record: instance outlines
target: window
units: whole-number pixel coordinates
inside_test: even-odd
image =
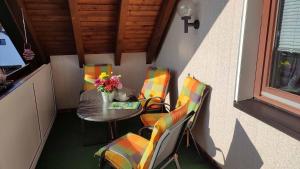
[[[0,69],[4,70],[5,74],[9,74],[25,66],[25,64],[22,58],[15,47],[11,40],[0,23]]]
[[[5,39],[0,39],[0,45],[6,45],[6,43]]]
[[[297,114],[300,114],[300,0],[264,0],[264,4],[260,37],[260,41],[256,74],[255,89],[254,94],[256,98]]]

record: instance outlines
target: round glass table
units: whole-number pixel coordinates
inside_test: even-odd
[[[134,117],[138,115],[142,112],[142,108],[141,104],[137,109],[109,109],[109,103],[104,103],[102,99],[101,94],[94,89],[95,90],[89,90],[82,93],[80,97],[80,100],[77,112],[78,117],[82,119],[83,129],[85,132],[84,121],[101,122],[106,122],[108,123],[110,135],[112,140],[115,139],[116,135],[116,122],[122,120],[128,119]]]

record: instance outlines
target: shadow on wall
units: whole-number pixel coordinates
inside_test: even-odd
[[[204,100],[203,106],[200,111],[200,113],[198,117],[192,132],[198,134],[194,134],[194,135],[196,138],[196,140],[200,140],[201,143],[198,144],[206,147],[206,150],[208,150],[208,154],[213,157],[217,154],[216,153],[217,148],[216,148],[212,138],[209,133],[210,133],[209,122],[210,108],[211,92],[213,91],[211,88],[211,90],[205,101]],[[207,138],[208,139],[198,139],[201,138]],[[210,136],[208,137],[206,136]]]
[[[263,162],[260,156],[255,147],[252,143],[250,139],[247,135],[245,131],[239,121],[240,120],[236,120],[234,133],[232,142],[231,143],[230,148],[228,153],[223,167],[221,168],[228,169],[234,168],[255,169],[259,169],[263,166]],[[242,159],[244,160],[239,160]]]
[[[175,105],[177,100],[178,92],[178,84],[177,82],[178,78],[197,50],[202,42],[206,37],[220,14],[226,5],[229,0],[195,0],[196,8],[194,18],[200,20],[200,26],[199,30],[195,30],[189,27],[189,33],[184,33],[184,25],[181,19],[177,13],[173,20],[166,38],[164,42],[169,42],[163,44],[161,51],[156,62],[156,66],[166,67],[170,68],[172,72],[172,76],[170,84],[171,88],[170,91],[170,101],[171,105]],[[172,60],[168,60],[169,56],[171,56]],[[193,72],[190,72],[192,76]]]
[[[240,120],[236,120],[234,132],[232,141],[230,146],[229,151],[226,158],[223,152],[220,148],[216,147],[210,134],[209,122],[210,108],[211,92],[209,96],[204,103],[204,106],[200,114],[197,119],[196,124],[194,128],[193,133],[198,133],[193,136],[196,136],[196,140],[198,140],[200,145],[204,148],[211,157],[215,157],[218,151],[222,156],[224,165],[220,166],[225,169],[230,169],[234,168],[241,169],[259,169],[263,166],[263,162],[259,154],[249,138],[246,133],[239,121]],[[205,138],[207,139],[200,139]]]

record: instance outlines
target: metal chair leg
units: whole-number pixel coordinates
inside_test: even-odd
[[[186,143],[186,144],[187,149],[190,145],[190,139],[189,138],[190,136],[189,135],[190,133],[187,128],[186,133],[186,138],[187,136],[186,140],[187,138]]]
[[[163,169],[165,168],[169,165],[170,161],[171,163],[174,158],[175,157],[173,157],[169,159],[160,169]]]
[[[188,127],[188,132],[190,133],[193,143],[199,155],[201,155],[201,153],[199,149],[196,141],[195,138],[192,133],[190,129]]]
[[[117,123],[115,120],[113,123],[113,127],[114,137],[117,138],[118,136]]]
[[[164,169],[165,168],[170,164],[170,162],[174,161],[176,165],[176,167],[177,169],[181,169],[178,159],[178,154],[174,154],[174,156],[167,161],[160,169]]]
[[[177,169],[181,169],[178,159],[178,154],[175,154],[174,157],[174,161],[176,165],[176,167]]]

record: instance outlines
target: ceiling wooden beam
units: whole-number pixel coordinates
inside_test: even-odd
[[[29,38],[31,37],[32,42],[35,47],[36,51],[37,49],[36,54],[40,55],[38,56],[39,58],[37,59],[41,59],[40,61],[42,64],[47,63],[49,63],[50,60],[48,55],[47,55],[39,42],[38,37],[37,39],[36,33],[30,21],[29,20],[25,6],[23,0],[17,0],[17,4],[20,8],[20,9],[10,9],[11,11],[11,13],[19,11],[21,12],[21,8],[22,8],[23,9],[24,19],[26,26],[28,39]],[[8,0],[6,0],[6,3],[10,8],[12,7]],[[14,16],[14,19],[17,24],[18,24],[15,17],[17,16]],[[23,36],[26,36],[24,35],[24,31],[21,32],[23,32]],[[22,19],[22,15],[18,15],[21,17]],[[16,10],[17,11],[12,11],[12,10]],[[24,43],[25,41],[25,37],[24,38]],[[29,40],[30,42],[30,39]]]
[[[120,65],[121,61],[121,56],[123,51],[124,43],[124,36],[126,23],[128,10],[129,0],[121,0],[120,4],[119,17],[118,29],[116,42],[115,57],[115,65]]]
[[[147,64],[153,63],[151,62],[155,59],[156,59],[158,54],[160,50],[167,33],[168,27],[169,29],[170,22],[174,13],[176,9],[176,6],[179,0],[163,0],[158,17],[156,20],[156,22],[152,36],[148,46],[147,52],[147,56],[146,60]]]
[[[73,27],[73,31],[75,42],[77,53],[79,61],[79,66],[82,67],[84,63],[84,50],[82,38],[80,27],[79,17],[78,12],[78,0],[68,0],[70,13]]]

